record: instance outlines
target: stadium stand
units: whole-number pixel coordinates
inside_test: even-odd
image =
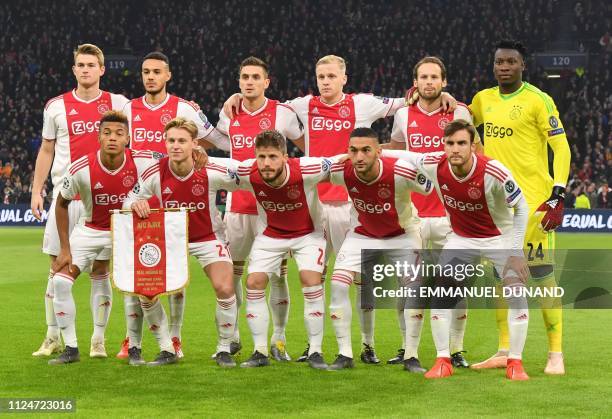
[[[41,140],[42,111],[46,100],[72,88],[72,49],[79,43],[89,42],[99,45],[106,54],[129,54],[139,57],[153,50],[160,50],[170,56],[173,74],[169,91],[197,102],[212,121],[216,122],[221,105],[228,96],[237,90],[236,74],[238,63],[247,55],[257,55],[269,62],[272,72],[272,83],[268,95],[282,100],[317,91],[313,65],[318,57],[331,53],[347,58],[349,79],[346,91],[370,92],[385,96],[402,96],[411,83],[411,68],[423,55],[439,55],[447,64],[449,81],[448,91],[461,101],[469,102],[476,91],[492,84],[492,45],[501,38],[513,38],[522,41],[530,51],[546,51],[558,43],[569,43],[566,48],[589,53],[588,67],[564,76],[555,90],[543,69],[528,64],[525,79],[551,93],[556,101],[572,144],[573,158],[571,185],[597,194],[592,203],[610,206],[609,200],[600,198],[611,182],[612,140],[610,121],[612,114],[612,94],[610,90],[611,5],[605,1],[533,0],[464,3],[439,0],[423,0],[417,3],[360,1],[346,2],[316,2],[259,0],[248,3],[248,7],[238,7],[232,2],[187,2],[153,1],[125,2],[114,0],[97,3],[80,0],[58,2],[32,1],[1,4],[0,71],[0,197],[3,203],[29,202],[34,163]],[[131,97],[143,95],[137,66],[118,72],[107,71],[102,80],[102,88]],[[391,121],[376,123],[384,139],[389,137]],[[530,24],[537,15],[538,25]]]

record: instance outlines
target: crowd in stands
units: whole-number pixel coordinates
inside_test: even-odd
[[[87,41],[100,46],[107,55],[127,52],[140,57],[153,50],[160,50],[170,56],[173,77],[169,87],[170,92],[197,102],[211,121],[216,122],[222,102],[237,89],[237,65],[248,55],[257,55],[270,63],[272,83],[267,96],[284,100],[317,91],[313,65],[319,57],[332,53],[342,56],[348,61],[346,92],[366,92],[393,97],[402,96],[412,82],[411,67],[424,55],[438,55],[445,61],[448,71],[448,91],[467,104],[478,90],[496,84],[491,74],[493,46],[501,37],[521,40],[529,51],[544,51],[555,38],[560,5],[572,3],[573,22],[569,30],[579,49],[599,56],[594,67],[569,76],[563,97],[555,97],[572,146],[573,156],[570,195],[585,190],[592,207],[611,207],[607,196],[612,160],[610,69],[609,9],[605,1],[505,0],[494,2],[453,2],[446,0],[333,2],[258,0],[238,6],[232,2],[213,1],[176,3],[165,0],[132,2],[113,0],[98,3],[81,0],[59,2],[27,1],[0,4],[0,195],[2,203],[29,202],[35,160],[41,141],[42,111],[47,100],[74,87],[74,77],[71,71],[73,47]],[[101,81],[103,89],[133,97],[144,94],[137,68],[118,73],[108,71]],[[534,65],[528,65],[524,79],[544,88],[545,72]],[[389,137],[392,120],[375,123],[383,139]]]

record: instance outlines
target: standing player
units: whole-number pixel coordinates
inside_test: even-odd
[[[236,325],[237,308],[232,276],[232,262],[225,237],[223,223],[215,203],[218,189],[232,190],[237,187],[235,176],[230,176],[226,168],[212,163],[196,171],[192,152],[197,145],[198,128],[195,123],[179,116],[171,121],[165,127],[165,141],[168,156],[142,174],[139,192],[130,194],[123,204],[124,208],[131,208],[140,218],[147,218],[150,213],[148,199],[155,195],[164,208],[189,208],[189,253],[197,258],[215,290],[217,301],[215,316],[218,335],[218,342],[215,359],[220,367],[232,367],[236,365],[230,354],[230,344]],[[135,330],[129,329],[129,352],[130,364],[137,362],[140,357],[142,334],[141,329]],[[163,310],[159,301],[155,303]]]
[[[527,265],[522,252],[522,248],[528,216],[528,207],[520,189],[507,169],[499,162],[483,156],[476,156],[475,149],[476,130],[470,122],[463,120],[456,120],[449,123],[444,130],[444,152],[423,155],[417,160],[419,168],[433,181],[439,197],[443,203],[452,229],[438,263],[442,266],[453,262],[455,258],[483,254],[494,262],[496,271],[503,280],[503,286],[518,292],[523,287],[528,275]],[[521,359],[527,332],[529,314],[525,295],[507,298],[511,307],[508,312],[508,321],[510,329],[510,351],[507,359],[506,376],[512,380],[525,380],[529,378],[523,368]],[[440,378],[452,375],[453,371],[450,356],[450,318],[452,310],[437,306],[434,299],[431,311],[431,325],[437,356],[434,366],[425,374],[425,378]],[[414,159],[414,153],[388,150],[389,155]],[[512,256],[504,255],[504,250],[512,250]],[[465,252],[452,249],[465,249]]]
[[[369,127],[378,119],[393,115],[397,110],[405,105],[405,98],[394,99],[377,97],[369,94],[346,94],[342,91],[347,82],[346,65],[344,58],[333,55],[323,56],[315,66],[317,84],[320,96],[309,95],[288,101],[287,104],[294,109],[301,121],[305,122],[305,135],[303,144],[297,143],[298,147],[304,151],[307,157],[329,157],[345,153],[348,147],[349,135],[356,127]],[[319,198],[322,202],[324,229],[327,239],[328,257],[338,252],[349,229],[351,204],[348,200],[348,195],[345,189],[326,182],[319,185]],[[359,315],[364,349],[360,357],[364,363],[380,363],[374,351],[374,311],[369,308],[359,309]],[[238,107],[240,98],[235,94],[226,104],[224,111],[231,114],[233,107]],[[361,298],[361,285],[356,283],[356,304],[360,308]],[[305,361],[307,349],[297,361]]]
[[[55,203],[61,188],[61,179],[70,164],[99,148],[98,135],[100,116],[111,109],[120,110],[129,100],[123,96],[100,90],[100,78],[105,72],[103,52],[96,46],[91,44],[81,44],[73,51],[74,63],[72,70],[77,82],[77,88],[49,100],[45,106],[42,137],[43,141],[37,157],[32,187],[31,208],[35,217],[40,220],[44,202],[41,194],[43,185],[50,169],[53,187],[53,199],[45,229],[43,244],[43,252],[49,255],[51,265],[60,251],[60,244],[56,226],[55,213]],[[94,324],[94,332],[91,342],[90,357],[106,357],[104,334],[111,302],[112,290],[105,267],[94,260],[90,276],[92,281],[91,296],[91,307]],[[47,336],[33,356],[48,356],[61,350],[60,332],[53,308],[53,273],[49,271],[45,299],[45,308],[47,327]],[[69,233],[80,217],[83,207],[77,196],[69,204]]]
[[[146,55],[143,60],[141,74],[144,87],[146,92],[144,96],[130,101],[124,108],[124,112],[128,117],[130,124],[131,143],[130,147],[135,150],[151,150],[165,155],[167,153],[164,138],[164,127],[171,120],[177,117],[183,117],[195,123],[198,129],[197,137],[205,145],[212,144],[223,149],[227,143],[227,139],[214,128],[208,121],[205,115],[186,100],[167,93],[167,84],[172,76],[170,69],[168,57],[160,52],[153,52]],[[179,358],[183,357],[181,337],[181,330],[183,322],[185,302],[185,295],[184,291],[168,296],[170,312],[170,331],[174,347]],[[142,328],[142,311],[138,297],[125,295],[124,299],[127,330],[137,330]],[[129,342],[127,335],[117,356],[122,359],[128,357]],[[154,199],[152,204],[157,204]]]
[[[263,130],[277,130],[288,139],[303,144],[303,127],[292,108],[264,96],[270,82],[267,63],[258,58],[248,56],[239,66],[239,84],[243,100],[237,113],[231,120],[221,111],[217,129],[230,139],[230,158],[240,161],[255,158],[255,137]],[[244,263],[250,252],[257,230],[257,207],[255,197],[248,191],[235,191],[228,196],[225,218],[228,239],[234,264],[234,282],[239,308],[242,302],[242,289],[241,280],[244,269]],[[271,338],[271,356],[279,361],[290,359],[286,349],[285,329],[288,318],[290,297],[287,282],[287,262],[285,258],[280,269],[280,275],[276,272],[269,273],[270,285],[270,302],[273,324],[273,334]],[[237,327],[231,353],[237,352],[241,346]]]
[[[328,368],[321,354],[324,322],[324,300],[321,274],[324,268],[326,242],[321,228],[319,204],[316,185],[328,177],[332,161],[320,158],[288,158],[285,138],[279,131],[263,131],[255,137],[255,158],[240,163],[237,170],[241,188],[249,190],[256,196],[259,219],[259,229],[249,257],[247,284],[247,319],[254,341],[254,353],[241,367],[257,367],[269,365],[267,336],[269,324],[269,313],[264,291],[269,280],[268,273],[277,271],[286,253],[290,251],[297,262],[304,300],[304,318],[309,340],[309,350],[307,361],[312,368],[321,369]]]
[[[414,104],[400,109],[395,113],[393,129],[390,142],[382,146],[383,148],[405,150],[421,153],[443,151],[444,127],[451,121],[457,119],[471,120],[471,115],[466,105],[460,102],[452,114],[444,114],[441,99],[442,91],[447,83],[445,65],[438,57],[424,57],[413,68],[413,85],[418,93],[418,99]],[[425,196],[412,192],[412,200],[418,211],[418,215],[421,220],[420,231],[422,242],[422,249],[442,249],[451,230],[443,205],[436,194]],[[405,343],[408,333],[410,345],[399,350],[397,356],[388,361],[389,364],[400,364],[405,360],[416,359],[410,365],[418,365],[418,351],[423,321],[423,311],[414,309],[409,316],[404,316],[403,309],[398,309],[398,318]],[[451,322],[451,356],[453,365],[457,367],[469,367],[463,355],[463,340],[467,318],[466,302],[462,300],[454,310]],[[423,368],[417,371],[424,372]]]
[[[525,68],[525,48],[519,43],[512,41],[502,41],[496,47],[493,70],[499,85],[477,93],[470,106],[476,126],[484,125],[485,154],[500,161],[511,170],[525,195],[530,213],[525,241],[532,278],[545,287],[555,286],[552,255],[555,244],[554,230],[560,225],[562,219],[565,188],[569,173],[571,154],[565,132],[555,105],[551,97],[537,88],[522,80],[522,73]],[[562,350],[562,313],[559,300],[549,299],[542,301],[542,312],[548,338],[549,351],[547,364],[544,371],[548,374],[565,374]],[[499,333],[499,348],[497,353],[487,360],[472,366],[476,368],[494,368],[503,366],[508,355],[509,345],[505,309],[499,309],[496,314]],[[554,156],[553,166],[554,178],[549,175],[548,146],[552,149]]]
[[[88,154],[72,163],[63,178],[61,190],[57,198],[56,211],[57,228],[60,241],[60,251],[53,265],[54,308],[60,330],[66,346],[64,352],[58,357],[49,361],[52,366],[79,361],[79,355],[75,325],[76,309],[72,293],[72,285],[81,272],[89,269],[94,260],[98,260],[104,276],[108,277],[111,248],[110,211],[121,208],[123,200],[138,181],[139,175],[156,163],[151,152],[136,152],[126,149],[129,139],[128,119],[119,111],[108,111],[103,115],[99,125],[100,150]],[[81,198],[83,205],[82,216],[85,224],[80,223],[69,233],[69,204],[77,195]],[[160,359],[170,359],[175,358],[169,336],[165,342],[161,341]],[[106,322],[110,313],[110,295],[109,306],[104,314]],[[147,312],[147,316],[155,325],[160,323],[153,318]],[[155,328],[156,337],[160,338],[159,331]]]
[[[377,134],[370,128],[356,128],[350,135],[348,154],[350,160],[332,165],[330,179],[332,183],[344,186],[347,190],[353,204],[351,215],[351,228],[346,237],[338,254],[331,281],[331,293],[330,314],[334,327],[339,348],[339,355],[329,369],[336,370],[353,367],[353,357],[351,339],[352,310],[349,295],[349,288],[362,269],[362,249],[386,250],[391,261],[415,264],[421,243],[418,231],[419,220],[412,212],[410,195],[411,191],[427,194],[432,190],[431,183],[422,174],[418,174],[415,164],[393,158],[380,157],[381,150]],[[415,368],[418,361],[415,357],[406,361],[406,367]]]

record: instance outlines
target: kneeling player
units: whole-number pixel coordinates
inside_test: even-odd
[[[109,111],[101,118],[99,133],[100,150],[82,157],[71,164],[64,177],[56,208],[57,227],[61,245],[61,251],[53,266],[54,276],[54,308],[66,346],[64,352],[57,358],[50,360],[49,364],[64,364],[74,362],[79,360],[75,323],[76,310],[72,292],[72,285],[81,272],[89,268],[94,260],[100,261],[104,266],[104,275],[107,279],[111,245],[110,222],[110,210],[119,209],[124,199],[137,181],[139,174],[156,163],[150,152],[134,152],[125,148],[129,141],[128,119],[121,112]],[[69,236],[69,221],[68,210],[70,202],[79,195],[83,203],[85,223],[77,225]],[[104,300],[102,316],[104,325],[108,322],[112,300],[112,293],[109,286],[108,292],[102,296]]]
[[[334,327],[339,348],[339,355],[329,369],[335,370],[353,367],[353,357],[351,341],[351,330],[352,310],[349,295],[349,287],[361,272],[362,260],[362,249],[374,249],[385,250],[390,259],[415,264],[421,242],[418,232],[418,219],[411,211],[410,190],[428,195],[432,189],[431,182],[417,172],[415,164],[393,158],[380,157],[381,150],[377,134],[371,128],[357,128],[350,134],[348,153],[350,160],[333,164],[330,177],[331,182],[345,186],[353,202],[353,208],[351,214],[351,228],[344,241],[337,256],[331,282],[331,293],[330,314]]]
[[[326,369],[327,365],[322,356],[322,346],[324,319],[324,301],[321,274],[324,267],[326,242],[321,230],[320,209],[317,192],[317,183],[328,178],[331,161],[323,158],[287,158],[286,139],[277,131],[264,131],[257,135],[255,142],[256,158],[242,162],[238,166],[240,188],[250,190],[257,199],[260,228],[253,244],[249,259],[247,283],[247,319],[254,341],[254,351],[250,359],[240,365],[244,367],[269,366],[268,347],[269,308],[265,298],[265,289],[269,280],[267,272],[277,272],[285,254],[290,250],[297,263],[304,297],[304,318],[310,345],[307,361],[312,368]]]
[[[492,259],[505,287],[519,289],[523,287],[528,275],[527,265],[522,253],[522,248],[528,216],[528,209],[521,191],[506,168],[496,160],[474,154],[475,149],[474,140],[476,132],[472,124],[464,120],[455,120],[447,125],[444,132],[445,142],[445,153],[431,153],[421,156],[418,161],[419,168],[433,181],[437,192],[444,206],[451,225],[452,231],[440,257],[441,266],[458,255],[451,249],[464,249],[459,252],[463,262],[465,253],[480,253]],[[510,307],[508,318],[510,329],[510,352],[507,364],[507,377],[512,380],[528,380],[528,376],[524,371],[521,359],[528,328],[528,311],[525,296],[508,299]],[[434,300],[431,311],[431,328],[437,352],[436,364],[424,375],[428,378],[439,378],[452,375],[453,369],[451,364],[449,342],[451,309],[438,307]],[[412,152],[387,152],[392,156],[415,158]],[[504,256],[503,249],[511,249],[511,256]]]
[[[218,342],[215,360],[220,367],[232,367],[236,365],[230,354],[230,345],[236,325],[237,307],[232,275],[234,270],[225,237],[223,224],[215,204],[217,189],[233,190],[237,187],[236,177],[229,174],[227,168],[211,163],[196,171],[192,152],[197,145],[197,126],[191,121],[179,117],[170,121],[165,127],[166,143],[168,156],[162,159],[142,175],[139,190],[135,193],[131,193],[124,203],[124,208],[131,208],[139,217],[146,218],[151,213],[147,199],[155,195],[164,208],[189,207],[189,253],[196,257],[210,280],[217,297],[216,316]],[[138,363],[140,358],[142,335],[131,329],[129,339],[130,345],[129,354],[130,364]],[[162,304],[156,302],[163,314]]]

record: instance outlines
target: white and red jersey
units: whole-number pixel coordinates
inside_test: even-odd
[[[51,173],[51,177],[54,187],[53,196],[56,197],[60,190],[62,179],[69,165],[82,157],[99,149],[98,135],[100,119],[104,113],[110,110],[122,110],[124,106],[129,100],[123,96],[103,91],[95,98],[88,101],[80,99],[76,94],[76,89],[48,100],[43,113],[43,123],[42,138],[48,140],[55,140],[54,157]]]
[[[149,151],[133,151],[126,148],[124,161],[118,169],[111,171],[104,167],[100,160],[100,151],[96,151],[80,158],[70,165],[62,180],[60,192],[65,199],[70,200],[80,196],[85,211],[80,215],[84,218],[86,226],[97,230],[110,230],[110,211],[122,208],[123,201],[138,182],[139,177],[150,167],[156,165],[157,161]]]
[[[418,227],[418,219],[412,211],[410,196],[409,192],[413,191],[423,194],[429,194],[433,189],[432,182],[417,170],[416,157],[409,161],[386,157],[381,157],[379,161],[380,173],[376,179],[367,183],[360,179],[357,175],[350,160],[332,165],[330,177],[332,183],[345,186],[354,206],[351,211],[351,230],[365,236],[375,238],[386,238],[395,237],[414,230]]]
[[[369,127],[378,119],[393,115],[397,110],[405,105],[405,98],[386,98],[361,93],[357,94],[344,94],[339,102],[329,105],[323,102],[320,96],[307,95],[287,102],[305,124],[305,155],[313,157],[330,157],[345,153],[348,151],[349,137],[352,130],[359,127]],[[319,187],[319,195],[322,202],[339,201],[348,201],[348,195],[344,188],[326,183],[322,183]]]
[[[456,177],[444,153],[429,153],[421,156],[418,161],[420,169],[433,181],[437,192],[444,205],[453,232],[459,236],[471,238],[486,238],[499,236],[507,233],[513,228],[514,208],[524,197],[521,190],[508,169],[498,161],[481,155],[473,155],[474,163],[469,174],[463,178]]]
[[[317,184],[322,180],[328,179],[330,169],[332,164],[332,160],[323,158],[289,158],[286,167],[286,178],[284,183],[278,187],[271,186],[264,181],[258,170],[256,162],[253,158],[237,164],[237,174],[240,181],[240,188],[251,191],[257,199],[258,221],[258,234],[276,238],[297,238],[322,229],[321,210],[317,190]]]
[[[442,108],[429,112],[425,111],[417,102],[410,106],[399,109],[394,116],[394,123],[390,141],[398,142],[405,144],[406,150],[421,153],[444,151],[444,129],[449,122],[458,119],[463,119],[471,122],[472,118],[468,108],[465,104],[459,102],[453,114],[446,114],[442,112]],[[420,217],[444,217],[446,213],[444,207],[436,194],[425,196],[413,193],[412,199]]]
[[[164,208],[189,208],[189,243],[193,243],[214,240],[225,241],[223,223],[216,205],[216,194],[219,189],[232,190],[237,188],[237,179],[235,175],[228,171],[227,167],[214,163],[210,163],[200,170],[192,170],[186,177],[180,177],[171,170],[169,158],[165,157],[142,174],[138,188],[131,192],[124,203],[124,208],[130,208],[132,203],[140,199],[148,199],[155,195]]]
[[[254,112],[250,112],[242,105],[240,110],[236,117],[230,120],[222,110],[217,126],[218,130],[229,138],[230,144],[230,157],[235,160],[242,161],[255,158],[255,138],[262,130],[277,130],[290,140],[298,140],[304,133],[303,126],[296,114],[291,108],[274,100],[266,98],[262,107]],[[227,197],[227,207],[229,212],[257,215],[257,205],[254,197],[249,191],[235,191]]]
[[[156,105],[151,105],[146,102],[145,96],[129,101],[122,110],[129,119],[131,140],[130,148],[137,150],[151,150],[167,155],[164,128],[169,121],[177,117],[182,117],[195,123],[198,128],[197,138],[203,138],[218,146],[225,142],[223,137],[215,129],[202,112],[198,112],[197,108],[186,100],[167,93],[165,100]]]

